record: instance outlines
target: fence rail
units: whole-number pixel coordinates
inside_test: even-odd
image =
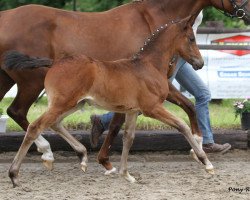
[[[199,49],[202,50],[250,50],[250,44],[249,46],[247,45],[210,45],[202,44],[198,44]]]

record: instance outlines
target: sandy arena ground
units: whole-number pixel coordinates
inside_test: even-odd
[[[174,200],[188,199],[196,200],[215,199],[250,200],[250,151],[244,151],[234,150],[224,155],[209,155],[209,158],[216,168],[216,175],[213,176],[206,173],[202,166],[192,160],[189,155],[170,152],[142,152],[131,153],[129,161],[129,171],[137,178],[137,183],[131,184],[120,177],[116,174],[111,176],[104,176],[102,167],[95,161],[96,153],[89,153],[89,160],[88,171],[84,174],[80,169],[79,162],[74,153],[64,152],[59,152],[55,153],[55,169],[50,172],[45,169],[40,162],[40,155],[36,154],[30,154],[26,157],[25,162],[21,167],[20,176],[22,187],[17,188],[13,188],[7,174],[8,169],[15,153],[0,153],[0,200],[70,200],[121,199],[148,200]],[[115,166],[119,166],[120,153],[114,153],[111,158]],[[239,189],[243,191],[235,191]]]

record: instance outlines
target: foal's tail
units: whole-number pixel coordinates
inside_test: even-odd
[[[46,58],[32,57],[21,53],[17,51],[7,51],[3,56],[3,67],[4,69],[13,70],[31,69],[35,68],[44,67],[51,67],[53,63],[53,60],[48,58]]]

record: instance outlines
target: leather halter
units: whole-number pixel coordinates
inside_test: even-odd
[[[247,18],[248,18],[250,13],[247,11],[246,6],[248,4],[248,0],[243,0],[243,2],[239,5],[237,4],[235,0],[229,0],[232,5],[234,10],[233,13],[234,14],[229,13],[225,11],[224,0],[221,0],[222,6],[224,10],[224,14],[227,16],[231,17],[231,18],[235,17],[240,19]]]
[[[174,55],[169,63],[169,68],[172,68],[176,62],[178,58],[178,56],[176,55]]]

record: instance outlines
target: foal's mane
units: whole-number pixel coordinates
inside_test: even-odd
[[[132,60],[134,61],[138,60],[141,54],[148,49],[161,34],[163,32],[170,26],[168,25],[172,25],[180,22],[179,20],[177,21],[171,21],[171,23],[169,24],[167,23],[162,25],[152,33],[150,37],[145,41],[143,46],[141,47],[139,51],[132,56]]]

